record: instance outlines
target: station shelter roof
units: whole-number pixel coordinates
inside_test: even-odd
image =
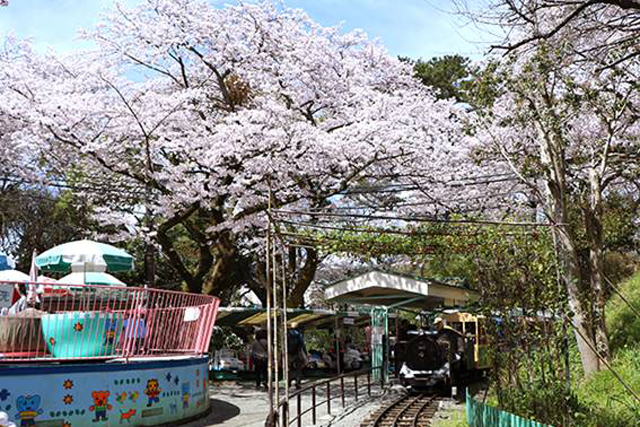
[[[356,311],[340,312],[330,310],[314,309],[293,309],[287,309],[287,321],[288,327],[333,327],[337,319],[348,318],[352,318],[355,325],[369,320],[369,313]],[[220,307],[215,324],[216,326],[239,327],[251,326],[258,327],[264,327],[267,323],[267,312],[265,308],[257,307]]]
[[[325,297],[327,301],[337,303],[362,304],[390,307],[408,307],[428,310],[440,307],[454,307],[465,306],[478,299],[478,293],[462,284],[451,281],[451,283],[442,280],[426,278],[393,272],[377,270],[373,270],[359,275],[336,282],[325,290]]]

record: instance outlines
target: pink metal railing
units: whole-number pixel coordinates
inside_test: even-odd
[[[150,357],[177,355],[199,355],[207,353],[220,300],[211,296],[156,289],[86,285],[46,284],[44,293],[32,309],[23,311],[16,315],[0,316],[0,362],[18,362],[31,361]],[[10,284],[0,281],[0,285]]]

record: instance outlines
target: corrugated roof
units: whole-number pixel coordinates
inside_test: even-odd
[[[267,321],[267,313],[265,308],[255,307],[221,307],[218,311],[218,315],[216,321],[216,326],[251,326],[262,327],[266,325]],[[304,326],[320,326],[324,324],[332,325],[336,318],[348,317],[352,313],[338,312],[329,310],[307,309],[287,309],[287,322],[289,327]],[[367,314],[359,317],[369,317]]]

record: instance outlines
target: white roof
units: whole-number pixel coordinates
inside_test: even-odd
[[[440,281],[394,273],[373,270],[358,276],[340,281],[332,285],[325,290],[325,298],[330,301],[385,306],[408,306],[426,309],[441,307],[464,306],[478,298],[477,292],[463,287],[451,285]]]

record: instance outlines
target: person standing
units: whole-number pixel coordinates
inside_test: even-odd
[[[288,331],[287,338],[287,343],[289,366],[289,387],[294,380],[295,382],[295,387],[299,389],[301,383],[302,371],[307,365],[308,361],[308,357],[302,333],[296,328],[295,328]]]
[[[255,333],[255,340],[252,346],[252,354],[256,379],[256,387],[259,388],[263,383],[266,389],[267,385],[268,364],[268,345],[266,331],[260,330]]]

